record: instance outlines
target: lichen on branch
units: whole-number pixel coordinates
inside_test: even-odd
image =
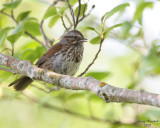
[[[106,102],[118,102],[125,103],[123,102],[129,103],[133,103],[144,104],[153,106],[160,107],[160,95],[144,91],[140,91],[122,88],[119,88],[114,86],[108,85],[109,84],[97,80],[91,77],[75,77],[59,74],[58,74],[54,72],[39,68],[35,65],[29,62],[30,61],[25,61],[19,60],[11,56],[10,56],[0,53],[0,65],[5,66],[15,72],[19,74],[27,76],[33,79],[34,80],[38,80],[55,85],[56,86],[68,89],[77,90],[85,90],[94,92],[97,95]],[[3,70],[3,68],[0,69]]]

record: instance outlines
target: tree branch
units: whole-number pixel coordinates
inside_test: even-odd
[[[53,85],[68,89],[77,90],[86,90],[94,92],[97,95],[106,102],[120,102],[133,103],[144,104],[153,106],[160,107],[160,95],[144,91],[140,91],[128,89],[120,88],[106,84],[106,83],[99,81],[91,77],[75,77],[59,74],[46,70],[39,68],[28,61],[22,61],[10,56],[0,53],[0,65],[5,66],[18,73],[22,75],[28,76],[34,80],[38,80],[43,81],[47,83],[53,84]]]

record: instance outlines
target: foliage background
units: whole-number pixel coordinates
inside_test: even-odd
[[[83,28],[90,26],[98,30],[100,29],[100,20],[103,15],[114,7],[121,3],[129,2],[131,6],[116,14],[107,21],[106,26],[110,26],[115,24],[124,22],[123,26],[113,30],[103,44],[101,53],[99,57],[86,76],[93,76],[98,79],[119,87],[140,90],[146,90],[151,92],[160,93],[159,83],[160,79],[159,75],[160,71],[159,62],[160,64],[159,55],[159,34],[160,30],[159,25],[160,20],[159,16],[160,8],[160,4],[158,0],[112,0],[112,2],[104,0],[97,1],[95,0],[91,0],[87,3],[89,9],[94,3],[96,6],[92,13],[78,26],[78,30],[84,33],[85,37],[91,40],[97,35],[93,32]],[[114,127],[124,127],[128,128],[137,126],[131,125],[118,125],[110,123],[103,123],[99,121],[89,120],[75,116],[66,112],[59,112],[53,109],[48,109],[43,106],[43,103],[50,103],[63,109],[68,109],[74,112],[83,114],[87,116],[94,116],[101,119],[116,120],[126,123],[131,123],[138,121],[156,120],[160,119],[159,110],[158,108],[143,105],[120,103],[104,103],[104,101],[100,99],[90,92],[84,91],[75,91],[62,89],[58,91],[54,91],[50,93],[45,93],[31,86],[27,89],[30,93],[39,99],[40,103],[34,103],[20,92],[15,92],[12,88],[8,88],[8,84],[19,76],[4,71],[0,71],[0,127],[5,128],[36,128],[48,128],[52,127],[67,128],[71,128],[78,127],[76,128],[95,127],[107,128]],[[46,50],[43,46],[36,42],[26,36],[21,36],[14,45],[14,56],[19,59],[28,60],[35,62]],[[23,0],[22,2],[14,11],[16,17],[23,11],[31,10],[30,17],[36,18],[38,23],[39,23],[43,15],[52,1],[47,0]],[[92,60],[98,49],[98,44],[92,44],[88,42],[85,45],[84,59],[80,68],[76,75],[80,74]],[[58,20],[52,28],[47,27],[50,19],[47,19],[44,25],[45,31],[50,38],[54,38],[58,41],[59,38],[65,30],[60,20]],[[16,24],[10,19],[0,13],[0,33],[2,29],[9,26],[12,27]],[[10,51],[4,50],[4,48],[11,48],[11,43],[7,40],[2,44],[0,46],[0,50],[9,55],[11,55]],[[34,30],[34,35],[43,40],[38,29]],[[0,0],[0,8],[2,8],[4,3],[8,2],[10,0]],[[148,123],[155,127],[159,127],[160,123]],[[45,88],[37,81],[33,83],[40,87]],[[60,3],[57,7],[63,7],[64,3]],[[28,25],[27,28],[33,31],[31,26],[31,29]]]

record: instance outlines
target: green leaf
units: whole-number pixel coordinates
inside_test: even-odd
[[[46,52],[46,48],[43,46],[38,46],[35,50],[37,54],[37,58],[39,58]]]
[[[24,29],[28,32],[34,36],[42,35],[41,34],[39,27],[40,26],[38,22],[34,21],[25,21],[24,24]]]
[[[7,8],[8,7],[4,7],[0,9],[0,12],[4,12]]]
[[[95,28],[91,27],[87,27],[84,29],[87,29],[95,31]]]
[[[69,0],[70,5],[73,6],[77,3],[78,0]]]
[[[14,29],[12,34],[14,34],[18,32],[20,32],[24,30],[23,28],[24,26],[23,27],[23,22],[20,22],[19,25],[17,25],[15,29]]]
[[[65,11],[68,7],[69,6],[65,6],[61,8],[58,13],[59,16],[63,16],[63,15]]]
[[[39,20],[34,17],[26,17],[23,21],[25,22],[30,20],[32,21],[39,22],[37,21]]]
[[[18,7],[18,6],[21,2],[23,0],[16,0],[12,2],[9,2],[2,5],[9,8],[14,8]]]
[[[94,38],[89,42],[92,44],[99,44],[101,40],[100,36],[98,36]]]
[[[150,120],[151,122],[148,122],[148,123],[153,123],[154,126],[155,124],[160,124],[160,122],[157,120],[160,119],[160,114],[159,113],[160,113],[160,110],[159,109],[150,109],[141,114],[141,115],[139,116],[140,120],[146,121],[145,120]],[[158,122],[154,122],[154,121],[158,121]],[[159,127],[160,125],[158,125]],[[153,121],[153,122],[152,121]]]
[[[19,32],[18,32],[7,37],[8,41],[12,42],[10,43],[15,43],[19,38],[22,34],[24,32],[21,31]]]
[[[129,83],[129,84],[127,88],[130,89],[134,89],[135,85],[135,84],[136,83],[133,82]]]
[[[149,51],[147,55],[148,56],[143,57],[141,64],[140,73],[141,77],[143,77],[147,75],[160,74],[160,65],[159,67],[160,63],[160,46],[157,42],[153,42],[152,45],[152,46]]]
[[[81,7],[80,13],[80,17],[83,16],[83,11],[85,13],[87,9],[88,5],[86,4],[82,4]],[[76,7],[75,12],[76,17],[77,16],[79,7],[80,6]],[[84,9],[85,7],[85,11]]]
[[[117,24],[115,25],[114,25],[106,29],[104,33],[104,38],[107,38],[111,30],[115,29],[114,28],[122,26],[124,24]]]
[[[123,23],[121,31],[121,35],[123,38],[127,38],[129,35],[130,30],[132,27],[132,23],[128,21],[127,21]]]
[[[90,72],[85,75],[87,78],[87,76],[91,76],[95,78],[95,79],[102,80],[110,75],[110,72]]]
[[[28,46],[28,48],[24,49],[23,47],[23,51],[20,55],[22,60],[29,60],[33,62],[38,58],[40,58],[46,51],[46,49],[42,46],[36,46],[36,49],[35,47],[34,49],[35,46],[32,46],[36,44],[34,41],[32,44],[31,42]]]
[[[26,11],[21,13],[17,16],[16,20],[18,21],[21,21],[28,17],[28,15],[32,12],[30,11]]]
[[[142,3],[138,6],[136,10],[133,18],[133,22],[135,22],[137,20],[141,21],[142,17],[142,16],[144,9],[148,7],[149,8],[153,8],[153,2],[146,2],[144,3],[145,2]]]
[[[57,11],[55,6],[53,6],[49,8],[45,13],[43,17],[43,19],[47,19],[49,17],[53,16],[57,14]]]
[[[60,16],[58,15],[54,16],[50,19],[48,26],[50,27],[50,28],[54,26],[56,22],[60,19]]]
[[[21,56],[21,59],[24,60],[29,60],[33,62],[35,61],[36,58],[37,60],[37,55],[33,53],[35,53],[35,50],[33,49],[28,49],[24,51],[23,52]]]
[[[24,50],[31,48],[31,49],[35,49],[41,45],[39,43],[35,43],[35,41],[33,39],[32,41],[25,44],[24,45],[22,48]]]
[[[11,81],[9,80],[13,78],[10,77],[8,77],[12,75],[12,73],[4,71],[1,70],[0,75],[1,76],[0,79],[0,83],[2,86],[2,82],[7,81]],[[3,91],[4,91],[4,90],[3,89]]]
[[[2,29],[0,32],[0,47],[2,45],[6,38],[9,31],[9,30],[13,29],[10,27],[9,27]]]
[[[110,11],[105,13],[101,20],[105,22],[105,21],[111,17],[113,15],[119,11],[124,9],[128,6],[130,6],[130,4],[128,3],[123,3],[125,4],[121,4],[115,7]]]
[[[99,35],[100,35],[96,30],[95,28],[91,27],[86,27],[85,29],[91,30],[95,32]]]
[[[13,31],[11,35],[7,37],[7,40],[11,42],[11,43],[15,43],[20,37],[23,33],[24,32],[23,23],[22,22],[17,26],[16,27]]]

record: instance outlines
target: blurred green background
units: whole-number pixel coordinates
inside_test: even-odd
[[[121,27],[112,30],[108,38],[103,43],[102,50],[98,58],[94,64],[89,70],[85,76],[91,76],[115,86],[123,88],[127,88],[137,90],[144,90],[155,93],[160,93],[160,65],[160,54],[159,43],[160,29],[159,25],[160,21],[160,2],[157,0],[114,0],[110,1],[102,0],[88,0],[83,2],[88,4],[87,13],[95,4],[95,7],[89,16],[82,21],[79,25],[78,28],[89,41],[85,43],[84,58],[79,70],[75,76],[79,75],[93,59],[99,47],[99,42],[95,42],[95,44],[88,42],[97,36],[95,32],[85,29],[85,28],[89,26],[94,28],[98,31],[100,31],[101,25],[101,17],[108,11],[109,11],[116,6],[125,2],[129,2],[130,6],[111,17],[106,23],[106,27],[109,27],[118,23],[124,23]],[[62,89],[48,93],[46,93],[38,88],[46,89],[43,82],[36,81],[22,93],[23,92],[16,92],[11,86],[9,89],[8,84],[20,76],[16,75],[4,71],[0,71],[0,128],[76,128],[74,127],[81,128],[131,128],[144,127],[146,123],[150,127],[160,127],[160,111],[158,108],[145,105],[122,103],[106,103],[91,92],[85,91],[75,91]],[[14,43],[14,57],[24,60],[28,60],[35,62],[42,55],[46,52],[46,49],[41,45],[27,36],[23,34],[16,42],[12,43],[6,39],[2,42],[4,28],[9,27],[15,27],[16,25],[12,19],[0,13],[0,51],[5,54],[11,55],[11,51],[7,49],[12,49]],[[39,30],[39,24],[46,10],[52,2],[52,0],[23,0],[14,10],[14,14],[16,19],[20,13],[26,11],[30,11],[29,18],[35,18],[25,24],[25,30],[30,32],[40,40],[44,41]],[[65,30],[60,19],[58,19],[54,22],[52,22],[53,26],[49,26],[51,18],[45,19],[44,28],[47,35],[50,39],[55,39],[55,43],[58,41]],[[57,11],[66,6],[64,2],[59,2],[56,6]],[[9,2],[9,0],[0,0],[0,8],[2,12],[4,7],[3,4]],[[72,0],[74,4],[74,9],[78,6],[76,0]],[[64,11],[68,15],[70,14],[68,8]],[[9,14],[11,9],[6,9],[5,12]],[[8,36],[12,34],[13,29],[8,32]],[[120,121],[120,124],[113,123],[113,121]],[[70,25],[65,18],[68,27]],[[44,84],[49,87],[53,85]],[[139,122],[139,126],[134,125]],[[144,124],[140,121],[146,121]],[[148,122],[151,121],[159,121],[157,122]]]

